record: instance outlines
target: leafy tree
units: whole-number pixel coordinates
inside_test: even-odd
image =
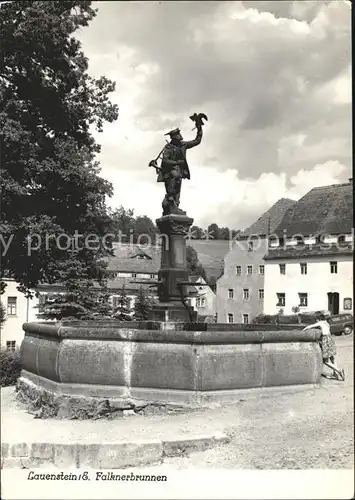
[[[209,238],[216,239],[214,240],[219,240],[220,238],[220,230],[217,224],[214,223],[209,225],[207,230],[208,232]]]
[[[115,235],[115,241],[138,243],[143,244],[156,243],[157,228],[151,219],[147,216],[139,216],[135,217],[133,209],[125,209],[123,206],[110,212],[110,232]]]
[[[112,185],[99,176],[99,166],[94,157],[101,150],[91,132],[93,128],[100,132],[105,121],[112,122],[118,117],[117,106],[109,102],[109,95],[114,89],[114,83],[104,77],[95,79],[88,75],[88,61],[81,49],[81,43],[73,36],[75,31],[84,27],[97,15],[88,1],[13,1],[1,4],[0,15],[1,57],[0,80],[1,111],[0,116],[2,162],[1,188],[2,220],[0,229],[5,243],[10,242],[10,250],[3,253],[1,271],[16,280],[22,290],[33,288],[41,282],[65,282],[63,268],[58,264],[69,259],[66,242],[78,231],[82,236],[81,243],[88,234],[103,235],[109,222],[105,204],[105,197],[112,194]],[[90,250],[83,245],[74,257],[82,279],[95,279],[97,272],[95,262],[103,253],[102,249]],[[62,234],[60,245],[55,238]],[[32,237],[32,246],[27,243]]]
[[[187,254],[186,252],[187,267],[190,275],[197,275],[203,277],[206,281],[206,274],[204,269],[200,262],[199,262],[197,253],[195,249],[189,245],[187,245]]]
[[[109,302],[109,296],[104,278],[104,267],[101,271],[101,275],[97,274],[97,281],[87,278],[88,274],[84,263],[74,257],[67,260],[68,261],[58,263],[58,274],[63,276],[61,282],[63,288],[63,292],[50,294],[48,298],[42,306],[38,316],[41,319],[59,320],[66,319],[93,319],[98,316],[110,317],[111,308]]]
[[[113,314],[114,318],[115,318],[121,321],[130,321],[132,318],[130,314],[131,312],[130,305],[130,301],[127,295],[126,290],[124,284],[121,289],[120,294],[117,299],[116,304],[114,308]]]
[[[194,225],[191,228],[190,232],[192,236],[193,239],[199,239],[197,240],[203,239],[204,235],[204,230],[198,226]]]
[[[130,236],[134,231],[135,223],[134,210],[130,209],[127,210],[122,206],[117,209],[111,210],[109,214],[110,218],[110,232],[115,235],[115,241],[119,241],[121,235],[121,242],[125,242]]]
[[[149,312],[152,306],[152,301],[147,292],[147,291],[140,287],[140,289],[136,298],[134,306],[134,319],[139,320],[147,320],[148,318]]]
[[[134,243],[147,244],[156,244],[157,229],[154,223],[149,217],[145,216],[138,216],[135,221],[134,230]]]

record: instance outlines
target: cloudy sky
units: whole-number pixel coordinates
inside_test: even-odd
[[[115,193],[109,205],[134,208],[137,215],[146,214],[154,219],[160,216],[164,185],[156,183],[155,169],[148,168],[149,161],[157,155],[165,143],[164,133],[177,126],[181,127],[185,140],[193,139],[192,124],[188,117],[195,112],[205,112],[209,118],[201,145],[187,152],[192,180],[183,182],[181,206],[201,226],[205,227],[211,222],[236,228],[245,228],[281,197],[297,199],[315,186],[344,182],[351,176],[351,20],[350,1],[278,1],[118,2],[95,2],[99,14],[88,28],[83,29],[80,34],[84,50],[90,61],[89,71],[94,76],[104,75],[116,81],[116,92],[111,99],[119,105],[121,115],[115,124],[107,125],[98,138],[103,147],[100,156],[102,175],[114,183]]]

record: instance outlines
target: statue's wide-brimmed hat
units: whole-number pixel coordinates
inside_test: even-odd
[[[180,128],[176,128],[172,130],[165,134],[163,135],[169,135],[171,137],[175,136],[179,134],[180,134]]]

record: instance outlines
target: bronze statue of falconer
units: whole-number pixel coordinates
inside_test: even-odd
[[[202,128],[204,124],[202,120],[208,120],[207,116],[202,113],[198,114],[196,113],[189,118],[195,122],[195,127],[197,131],[195,139],[188,141],[184,141],[179,128],[174,129],[164,135],[170,136],[170,141],[166,144],[161,152],[156,159],[151,161],[148,165],[155,168],[158,175],[157,182],[165,182],[166,194],[162,203],[163,211],[163,215],[184,213],[179,208],[182,179],[190,179],[190,172],[186,157],[186,150],[194,147],[200,144],[203,134]],[[159,167],[157,161],[161,158],[161,166]]]

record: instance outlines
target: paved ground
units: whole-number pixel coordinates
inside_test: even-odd
[[[282,395],[271,394],[267,397],[245,397],[235,404],[185,414],[142,416],[135,415],[112,421],[63,421],[33,419],[31,415],[26,414],[14,400],[14,389],[2,390],[2,440],[12,443],[49,441],[62,443],[75,442],[84,443],[154,439],[178,439],[224,432],[231,437],[230,443],[207,451],[193,453],[187,457],[167,458],[161,468],[174,469],[209,468],[251,469],[280,468],[295,469],[318,468],[353,468],[353,336],[336,338],[339,355],[339,364],[346,370],[346,382],[323,380],[320,388]]]
[[[346,377],[345,382],[322,379],[321,389],[261,400],[247,401],[238,405],[233,414],[226,415],[227,419],[221,413],[220,420],[221,429],[232,437],[230,444],[202,452],[192,453],[189,457],[169,458],[158,469],[189,469],[193,468],[254,469],[332,469],[346,468],[353,469],[354,463],[353,371],[354,367],[353,352],[353,335],[345,337],[336,337],[339,365],[345,369]]]

